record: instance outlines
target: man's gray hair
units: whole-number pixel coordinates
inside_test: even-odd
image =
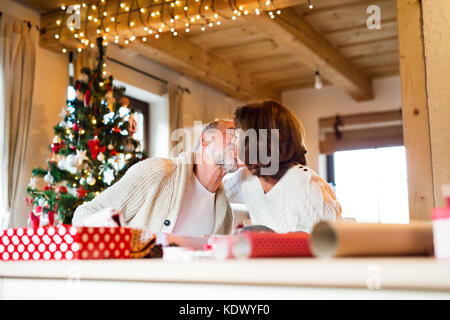
[[[203,127],[201,133],[201,134],[198,138],[195,145],[194,150],[197,151],[201,144],[201,138],[202,134],[207,132],[209,130],[217,129],[220,123],[225,121],[227,120],[215,120],[211,122],[210,122]]]

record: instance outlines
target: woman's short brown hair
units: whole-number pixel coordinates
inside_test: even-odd
[[[250,129],[254,129],[257,133],[262,129],[266,129],[267,135],[257,134],[257,159],[256,163],[251,163],[249,158],[249,139],[244,138],[240,142],[240,147],[239,154],[244,157],[244,161],[248,169],[255,175],[262,178],[279,180],[289,168],[297,164],[306,165],[306,150],[304,144],[304,131],[302,126],[294,114],[287,108],[278,102],[272,101],[265,101],[261,103],[255,103],[242,106],[235,110],[234,117],[236,128],[245,132]],[[277,152],[279,157],[279,169],[274,175],[261,175],[261,169],[270,166],[270,164],[262,164],[260,157],[260,148],[265,148],[264,152],[270,157],[272,157],[271,152],[271,129],[278,129],[279,149],[274,151]]]

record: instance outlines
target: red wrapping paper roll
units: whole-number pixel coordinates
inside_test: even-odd
[[[280,234],[269,232],[249,232],[245,233],[242,233],[236,236],[223,238],[217,243],[222,245],[216,247],[218,251],[222,252],[221,258],[228,258],[232,257],[239,258],[276,257],[312,257],[309,242],[309,234],[300,232]],[[224,250],[224,247],[226,247],[230,250]],[[232,254],[225,254],[227,251]],[[225,246],[225,241],[227,245]]]

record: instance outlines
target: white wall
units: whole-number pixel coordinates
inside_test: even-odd
[[[306,89],[287,91],[283,93],[282,98],[283,104],[290,108],[297,116],[305,127],[306,137],[307,157],[308,165],[314,170],[319,173],[323,172],[322,168],[319,168],[319,118],[334,116],[337,114],[341,115],[379,111],[401,109],[401,85],[399,76],[392,77],[373,80],[374,100],[363,102],[357,102],[341,90],[335,87],[329,86],[325,87],[321,90],[310,89]]]

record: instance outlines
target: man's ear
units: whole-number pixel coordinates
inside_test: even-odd
[[[210,140],[205,132],[202,132],[201,135],[201,142],[202,146],[206,147],[207,146],[209,145],[210,141]]]

